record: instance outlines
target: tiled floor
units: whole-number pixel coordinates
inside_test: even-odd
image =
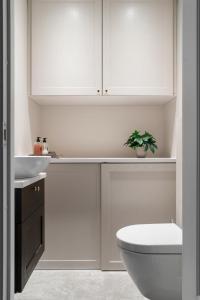
[[[22,294],[18,294],[15,296],[15,300],[148,300],[142,296],[126,272],[112,272],[90,271],[49,271],[36,271],[33,273]]]

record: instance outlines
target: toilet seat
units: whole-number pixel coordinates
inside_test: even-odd
[[[156,224],[134,225],[128,226],[121,229],[116,234],[118,242],[119,247],[129,251],[146,254],[182,254],[182,230],[175,224],[171,223],[169,224]]]

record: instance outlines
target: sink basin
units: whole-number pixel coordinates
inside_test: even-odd
[[[49,156],[15,156],[15,177],[16,179],[31,178],[36,176],[40,173],[45,171],[47,168],[50,162],[51,157]]]

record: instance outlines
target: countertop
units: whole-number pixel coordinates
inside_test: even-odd
[[[14,187],[17,188],[22,189],[20,188],[24,188],[36,182],[45,178],[46,178],[47,174],[45,173],[41,173],[37,176],[32,178],[19,179],[15,179]]]
[[[67,163],[65,164],[76,163],[111,163],[115,164],[119,163],[176,163],[176,158],[84,158],[76,157],[74,158],[52,158],[51,161],[52,164]]]

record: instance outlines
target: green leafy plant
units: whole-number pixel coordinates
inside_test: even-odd
[[[149,150],[154,154],[158,147],[156,143],[156,139],[150,133],[146,131],[144,132],[146,133],[142,134],[139,132],[141,131],[135,130],[129,137],[127,141],[124,145],[134,149],[135,151],[138,147],[139,148],[143,147],[145,152],[146,152]]]

